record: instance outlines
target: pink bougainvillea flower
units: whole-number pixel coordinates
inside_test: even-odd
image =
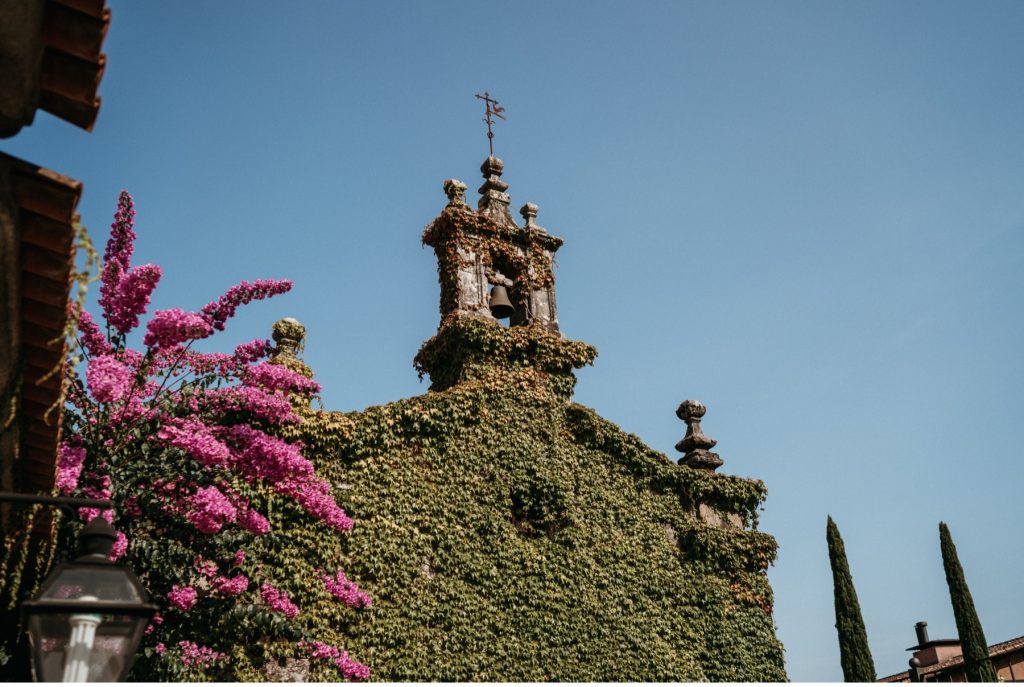
[[[187,667],[193,666],[202,667],[216,662],[230,660],[227,654],[215,651],[207,647],[185,640],[181,640],[178,644],[181,650],[181,661]]]
[[[255,534],[260,535],[267,534],[270,530],[270,525],[268,520],[258,512],[252,509],[248,509],[241,512],[238,516],[237,522],[243,528]]]
[[[197,592],[192,586],[185,586],[173,585],[172,590],[167,593],[167,598],[171,605],[184,612],[188,611],[195,605],[197,598]]]
[[[77,486],[87,452],[84,447],[71,444],[67,442],[61,442],[59,449],[59,456],[57,476],[57,487],[61,494],[68,495],[72,493]]]
[[[109,557],[111,561],[117,561],[120,557],[124,555],[128,547],[128,540],[126,535],[122,531],[118,530],[116,534],[116,538],[111,550]]]
[[[310,658],[317,659],[326,659],[332,661],[346,679],[361,681],[369,678],[370,672],[369,667],[353,660],[349,657],[348,653],[335,646],[318,641],[304,642],[299,642],[299,647],[307,647]]]
[[[101,403],[111,403],[122,400],[128,393],[134,383],[135,373],[131,369],[111,355],[102,355],[89,361],[86,374],[86,383],[89,390],[97,401]]]
[[[199,531],[205,534],[215,534],[221,531],[224,525],[235,521],[237,517],[237,510],[228,498],[215,486],[199,488],[190,499],[190,508],[186,517]]]
[[[204,465],[211,466],[227,465],[231,459],[231,450],[213,434],[213,429],[200,420],[193,418],[168,420],[158,431],[156,437],[169,445],[183,450],[187,452]]]
[[[113,350],[106,338],[102,333],[89,312],[83,309],[77,311],[78,321],[78,328],[80,335],[79,339],[86,353],[91,356],[98,356],[111,354]]]
[[[286,593],[276,588],[268,582],[264,582],[260,590],[261,598],[274,610],[282,614],[288,618],[294,618],[299,612],[299,608],[290,599]]]
[[[274,423],[295,423],[300,421],[287,398],[252,387],[225,387],[217,389],[211,389],[206,392],[201,402],[197,401],[197,405],[203,410],[217,413],[232,412],[250,412],[254,417]]]
[[[316,382],[298,373],[292,371],[282,366],[266,362],[249,366],[245,378],[246,383],[255,383],[269,390],[282,391],[290,391],[307,394],[319,393],[322,387]]]
[[[251,282],[243,281],[237,285],[232,287],[216,301],[210,303],[203,307],[201,313],[216,330],[223,331],[226,321],[234,315],[238,307],[249,303],[255,300],[260,300],[289,291],[292,286],[291,280],[274,280],[267,279]]]
[[[238,574],[229,578],[221,576],[213,580],[212,584],[215,590],[226,596],[235,596],[248,590],[249,580],[244,574]]]
[[[133,268],[124,274],[115,288],[111,289],[111,294],[104,306],[107,313],[107,320],[113,328],[123,335],[138,327],[140,316],[145,313],[150,302],[151,296],[162,275],[162,269],[156,265],[148,264]]]
[[[328,575],[322,576],[322,580],[328,592],[343,603],[354,608],[368,607],[372,605],[372,599],[370,595],[360,590],[356,584],[348,579],[343,571],[338,570],[333,578]]]
[[[177,309],[157,310],[148,323],[144,343],[147,347],[160,348],[170,348],[189,341],[206,338],[213,333],[213,328],[202,315]]]
[[[273,345],[268,339],[257,339],[250,342],[244,343],[237,346],[232,357],[240,364],[247,365],[267,357],[273,349]]]

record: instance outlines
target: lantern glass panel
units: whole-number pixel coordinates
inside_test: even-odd
[[[72,613],[60,612],[42,612],[34,614],[29,618],[29,636],[36,662],[36,679],[47,682],[75,681],[100,682],[115,682],[123,679],[134,657],[134,652],[148,620],[146,616],[108,613],[96,614],[81,611]]]
[[[38,597],[39,601],[50,600],[75,600],[87,596],[107,602],[133,602],[138,603],[143,601],[142,592],[122,567],[110,565],[77,565],[73,563],[65,565],[56,578],[42,592]]]

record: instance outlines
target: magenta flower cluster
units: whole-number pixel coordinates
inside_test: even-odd
[[[238,514],[237,508],[232,503],[216,486],[201,487],[190,497],[190,509],[187,516],[188,520],[201,532],[205,534],[215,534],[221,531],[225,524],[234,522]]]
[[[299,612],[298,606],[294,604],[286,593],[276,588],[268,582],[264,582],[261,586],[260,591],[261,597],[265,603],[273,609],[288,618],[294,618]]]
[[[221,576],[214,579],[212,583],[215,590],[226,596],[236,596],[248,590],[249,584],[249,578],[242,574],[238,574],[229,578]]]
[[[126,334],[137,326],[141,315],[145,313],[152,293],[162,275],[161,268],[155,265],[143,265],[132,269],[130,264],[136,236],[133,229],[135,213],[131,196],[123,190],[119,195],[118,208],[104,256],[104,266],[99,303],[104,313],[107,323],[120,334]]]
[[[200,314],[177,309],[157,310],[148,323],[143,343],[148,347],[162,349],[169,349],[192,340],[204,339],[213,333],[213,329],[209,322]]]
[[[171,605],[180,610],[186,612],[190,610],[195,605],[197,598],[197,592],[192,586],[185,586],[173,585],[172,589],[166,596]]]
[[[89,390],[95,400],[101,403],[111,403],[122,398],[126,397],[133,383],[135,376],[131,369],[111,355],[104,355],[92,358],[89,362],[86,374],[86,383]]]
[[[238,307],[249,303],[255,300],[260,300],[287,292],[291,289],[293,283],[289,280],[257,280],[252,283],[244,281],[231,288],[219,299],[204,306],[201,313],[214,328],[221,331],[225,328],[225,322],[234,315]]]
[[[369,667],[351,659],[348,653],[334,646],[318,641],[301,642],[300,646],[306,646],[310,658],[317,659],[326,659],[332,661],[346,679],[360,681],[368,679],[370,674]]]
[[[216,662],[229,660],[229,655],[215,651],[205,646],[202,646],[190,641],[182,640],[177,644],[181,650],[181,662],[187,667],[196,666],[201,667],[209,665]]]
[[[154,535],[180,537],[176,543],[200,552],[193,566],[158,571],[152,591],[190,622],[198,603],[206,611],[236,604],[252,605],[257,595],[267,607],[291,620],[299,616],[299,607],[284,590],[264,580],[260,561],[248,561],[239,544],[272,530],[257,495],[268,488],[294,502],[317,520],[339,531],[350,531],[354,523],[335,500],[329,483],[318,475],[312,463],[302,455],[303,444],[271,436],[269,428],[302,422],[291,402],[296,395],[308,398],[320,392],[320,385],[301,374],[267,361],[274,349],[270,340],[259,339],[238,345],[231,354],[195,351],[192,344],[222,330],[240,306],[287,292],[292,286],[288,280],[241,282],[196,312],[174,308],[154,311],[145,324],[141,351],[127,347],[128,336],[139,327],[163,272],[157,265],[133,266],[135,209],[131,197],[122,191],[105,251],[99,302],[105,322],[98,324],[86,310],[73,310],[68,314],[77,319],[78,347],[84,361],[84,377],[75,366],[68,366],[66,427],[59,451],[57,486],[60,493],[119,500],[118,512],[83,507],[79,512],[84,521],[100,515],[119,527],[111,558],[146,554]],[[220,639],[207,627],[190,626],[175,619],[163,626],[159,614],[145,631],[157,655],[165,662],[176,645],[185,667],[201,667],[228,660],[229,656],[193,640],[224,648],[238,638]],[[329,594],[355,609],[370,606],[373,600],[341,571],[321,577]],[[338,648],[317,642],[311,645],[317,658],[330,659],[346,679],[366,679],[370,671]],[[189,640],[178,641],[185,626],[190,628]]]
[[[347,606],[358,608],[368,607],[372,605],[372,599],[370,595],[360,590],[356,584],[348,579],[343,571],[338,570],[333,578],[328,575],[322,576],[322,580],[328,592]]]
[[[71,494],[77,486],[86,456],[86,448],[66,442],[61,442],[59,449],[57,480],[57,487],[60,493],[66,495]]]

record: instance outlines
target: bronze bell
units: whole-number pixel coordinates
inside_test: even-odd
[[[509,300],[507,292],[504,286],[497,285],[492,288],[490,293],[489,306],[491,313],[496,319],[501,320],[511,317],[515,310],[512,304]]]

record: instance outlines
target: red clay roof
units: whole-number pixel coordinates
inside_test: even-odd
[[[992,645],[988,648],[989,656],[993,658],[1024,648],[1024,635],[998,644]],[[963,663],[963,656],[960,655],[939,663],[919,669],[920,675],[926,676],[953,668]],[[909,671],[904,671],[877,680],[879,682],[909,682]]]

